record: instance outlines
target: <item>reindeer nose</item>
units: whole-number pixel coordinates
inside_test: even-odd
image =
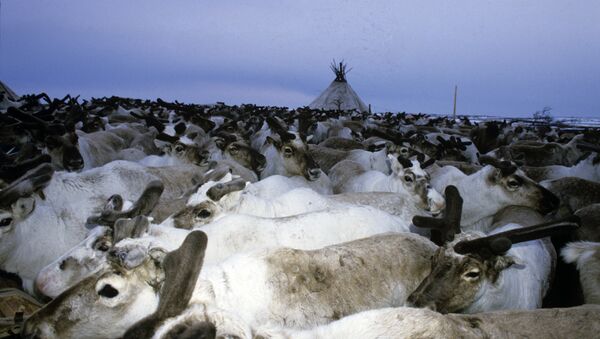
[[[313,168],[308,171],[309,173],[310,180],[312,181],[316,180],[320,177],[321,171],[319,168]]]
[[[560,206],[560,199],[554,194],[548,190],[543,188],[542,193],[542,197],[540,205],[540,211],[545,214],[550,212],[556,209]]]
[[[73,170],[78,170],[82,168],[83,168],[83,159],[82,159],[78,157],[76,158],[72,158],[67,160],[67,165],[68,169]]]
[[[256,169],[259,173],[260,172],[266,167],[266,156],[265,158],[262,154],[258,154],[260,155],[256,157]]]
[[[46,295],[43,291],[45,287],[44,281],[38,277],[34,282],[33,287],[33,292],[35,297],[39,300],[45,303],[46,303],[52,300],[52,298]]]

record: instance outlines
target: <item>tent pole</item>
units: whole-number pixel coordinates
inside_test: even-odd
[[[456,118],[456,109],[457,93],[457,85],[455,85],[454,100],[453,117],[454,121]]]

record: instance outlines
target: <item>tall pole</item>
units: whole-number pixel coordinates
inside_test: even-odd
[[[457,93],[457,85],[455,85],[454,100],[453,117],[454,121],[456,118],[456,109]]]

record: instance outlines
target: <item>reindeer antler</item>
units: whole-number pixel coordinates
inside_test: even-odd
[[[471,240],[464,240],[457,243],[454,247],[455,252],[459,254],[466,254],[470,253],[477,254],[483,257],[489,257],[495,255],[501,255],[507,252],[512,246],[512,244],[541,238],[554,235],[568,233],[579,228],[580,218],[574,215],[566,218],[536,225],[507,231],[484,237]]]
[[[412,221],[415,226],[423,228],[431,228],[431,241],[440,246],[447,242],[454,240],[454,235],[461,232],[460,227],[463,200],[458,190],[455,186],[451,185],[446,187],[445,191],[446,207],[443,213],[443,217],[439,219],[438,218],[419,216],[414,216]]]
[[[279,135],[281,137],[282,141],[295,139],[296,136],[293,134],[288,132],[286,128],[279,123],[276,119],[270,116],[266,118],[267,124],[268,124],[272,131]]]
[[[160,197],[164,190],[164,184],[159,180],[152,180],[147,186],[138,199],[128,211],[117,211],[109,209],[103,211],[99,216],[95,216],[88,218],[87,225],[103,225],[112,226],[118,219],[125,218],[133,218],[140,215],[146,216],[150,214],[159,201]]]
[[[398,156],[397,159],[399,162],[403,167],[404,168],[409,168],[413,166],[413,164],[409,159],[405,158],[402,156]]]

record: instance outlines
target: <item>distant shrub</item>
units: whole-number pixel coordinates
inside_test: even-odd
[[[550,112],[552,108],[548,106],[546,106],[540,111],[536,111],[533,115],[533,120],[537,123],[541,123],[550,124],[553,120],[553,118]]]

